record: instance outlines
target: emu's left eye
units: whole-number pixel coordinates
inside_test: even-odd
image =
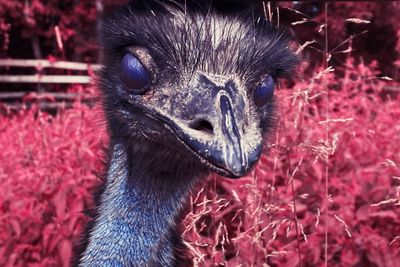
[[[147,88],[150,83],[150,76],[148,72],[141,62],[136,57],[129,53],[126,53],[122,59],[121,64],[121,79],[127,88],[137,93],[142,93]]]
[[[260,85],[254,92],[254,100],[256,105],[260,107],[264,105],[272,99],[274,92],[274,81],[272,77],[268,75]]]

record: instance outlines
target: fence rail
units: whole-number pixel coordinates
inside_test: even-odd
[[[0,67],[33,67],[38,69],[47,68],[54,68],[63,69],[76,70],[89,71],[90,69],[94,69],[99,68],[99,65],[94,64],[90,64],[78,62],[62,61],[39,60],[29,59],[0,59]]]
[[[89,84],[92,80],[90,76],[78,75],[41,75],[35,74],[37,75],[0,75],[0,83],[40,83],[71,84],[76,83],[83,84]]]
[[[82,63],[78,62],[59,61],[55,62],[47,60],[18,59],[17,59],[0,59],[0,67],[11,67],[28,68],[26,67],[35,68],[38,72],[38,74],[32,75],[8,75],[6,74],[0,75],[0,83],[40,83],[71,84],[77,83],[82,84],[86,84],[91,83],[91,78],[87,75],[41,75],[40,71],[45,68],[52,68],[69,70],[84,71],[89,72],[89,71],[98,69],[100,65]]]
[[[80,94],[74,93],[67,93],[53,92],[39,93],[24,91],[22,92],[0,92],[0,101],[3,100],[21,99],[25,97],[29,97],[39,99],[48,98],[52,98],[58,100],[74,100],[81,96]],[[82,96],[85,97],[87,96]]]
[[[28,69],[27,72],[22,71],[22,74],[0,74],[0,84],[9,84],[11,83],[18,84],[88,84],[92,82],[92,78],[88,75],[91,71],[98,69],[99,65],[76,62],[27,59],[0,59],[0,70],[17,68],[22,69]],[[72,107],[75,100],[80,98],[84,102],[89,104],[96,100],[93,96],[83,95],[75,93],[59,92],[49,92],[48,87],[43,87],[38,91],[7,91],[0,89],[0,103],[2,108],[6,107],[7,110],[17,110],[22,108],[31,106],[33,100],[42,109],[55,109],[68,107]],[[74,72],[77,74],[64,75],[57,75],[43,74],[43,70],[49,68],[66,70],[66,73]],[[37,74],[31,74],[33,68]]]

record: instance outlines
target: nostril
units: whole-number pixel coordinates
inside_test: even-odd
[[[189,127],[195,130],[203,132],[210,134],[214,134],[212,133],[214,132],[212,124],[208,121],[204,119],[197,119],[190,123]]]

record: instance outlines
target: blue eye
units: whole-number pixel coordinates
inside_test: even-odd
[[[148,72],[139,60],[134,56],[128,53],[124,55],[124,56],[121,62],[121,78],[123,82],[128,89],[134,90],[140,92],[148,86],[150,82],[150,77]]]
[[[272,77],[268,76],[254,92],[254,100],[256,105],[260,107],[264,105],[272,99],[274,92],[274,81]]]

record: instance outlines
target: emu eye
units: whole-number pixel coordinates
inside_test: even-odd
[[[254,100],[256,105],[260,107],[266,104],[266,103],[272,99],[274,92],[274,81],[272,77],[268,76],[260,85],[254,92]]]
[[[121,78],[123,82],[127,88],[141,93],[149,85],[150,81],[150,77],[148,72],[140,61],[134,56],[128,53],[124,55],[124,56],[121,62]]]

